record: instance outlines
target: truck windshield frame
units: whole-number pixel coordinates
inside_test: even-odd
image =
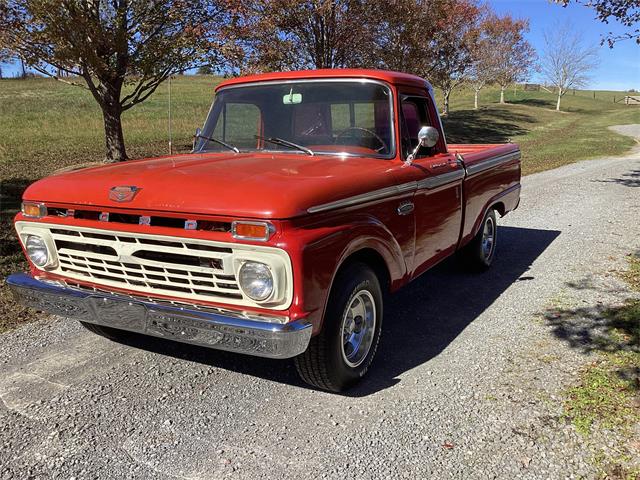
[[[324,78],[320,79],[280,80],[231,85],[218,90],[202,130],[202,135],[195,145],[194,152],[229,152],[221,146],[209,141],[206,137],[216,138],[235,146],[243,153],[274,152],[300,154],[305,153],[288,148],[274,150],[272,146],[256,137],[278,137],[311,149],[315,155],[332,155],[389,159],[396,158],[396,126],[394,93],[390,85],[382,81],[363,78]]]

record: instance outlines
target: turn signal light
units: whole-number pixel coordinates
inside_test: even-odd
[[[272,224],[265,222],[234,221],[232,224],[232,233],[233,237],[239,239],[252,240],[267,241],[274,232],[275,230]]]
[[[35,218],[41,218],[47,215],[47,208],[44,204],[40,203],[34,203],[24,202],[21,207],[21,211],[26,217]]]

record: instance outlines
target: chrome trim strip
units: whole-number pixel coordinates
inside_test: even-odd
[[[456,181],[461,180],[465,177],[465,173],[464,169],[459,169],[454,171],[426,178],[426,179],[419,181],[417,186],[418,190],[423,189],[432,189]]]
[[[305,83],[314,82],[322,83],[335,82],[373,83],[389,87],[390,84],[381,80],[364,77],[361,78],[356,76],[346,77],[334,76],[336,77],[308,78],[286,79],[277,80],[278,79],[240,83],[218,87],[215,91],[215,93],[228,89],[244,87],[248,86],[280,84]],[[311,75],[314,71],[309,71]]]
[[[385,188],[362,194],[331,202],[310,207],[307,211],[309,213],[314,213],[341,208],[384,198],[399,194],[410,190],[433,189],[452,182],[462,180],[466,177],[494,167],[500,164],[508,162],[520,158],[521,153],[517,151],[484,160],[465,169],[458,169],[454,171],[432,176],[416,182],[410,182],[403,184]]]
[[[312,325],[304,320],[281,324],[262,322],[233,317],[216,313],[188,309],[135,300],[115,294],[92,293],[33,278],[30,274],[19,273],[8,276],[7,281],[18,302],[52,314],[77,319],[85,322],[212,348],[271,358],[290,358],[305,351],[311,338]]]
[[[208,313],[215,313],[235,318],[271,323],[282,324],[289,322],[289,317],[284,315],[278,315],[235,310],[215,306],[203,305],[176,300],[171,300],[137,294],[123,293],[116,293],[102,288],[85,286],[77,283],[59,279],[61,280],[43,280],[44,283],[55,285],[84,292],[90,295],[96,295],[126,299],[142,302],[150,303],[156,305],[172,307],[182,309],[196,310]]]
[[[393,196],[411,190],[415,190],[418,183],[414,181],[403,184],[387,187],[377,190],[335,201],[311,207],[307,209],[307,213],[316,213],[354,205]]]
[[[487,159],[477,163],[471,165],[466,168],[468,175],[473,175],[477,173],[481,172],[507,162],[521,158],[521,151],[512,152],[495,157]]]

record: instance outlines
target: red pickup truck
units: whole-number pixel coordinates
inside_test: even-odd
[[[469,267],[479,271],[490,266],[496,253],[496,218],[518,207],[520,191],[520,153],[517,145],[447,145],[430,83],[410,74],[371,70],[320,70],[267,74],[231,79],[220,84],[202,131],[198,129],[192,153],[94,167],[54,175],[34,183],[24,192],[22,212],[15,217],[15,228],[30,265],[30,272],[13,274],[7,281],[20,301],[39,310],[80,320],[89,330],[116,340],[134,332],[263,357],[294,359],[303,380],[330,392],[344,390],[365,375],[375,356],[382,328],[384,298],[450,255],[459,253]]]

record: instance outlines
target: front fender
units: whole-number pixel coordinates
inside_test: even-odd
[[[330,222],[313,225],[305,225],[295,226],[282,237],[289,239],[284,246],[291,256],[294,272],[294,308],[304,311],[312,325],[315,334],[321,329],[322,320],[334,279],[341,266],[354,254],[365,249],[372,249],[382,258],[387,268],[392,289],[398,288],[407,277],[407,267],[402,249],[392,232],[379,220],[370,214],[351,215],[347,217],[333,217]]]

